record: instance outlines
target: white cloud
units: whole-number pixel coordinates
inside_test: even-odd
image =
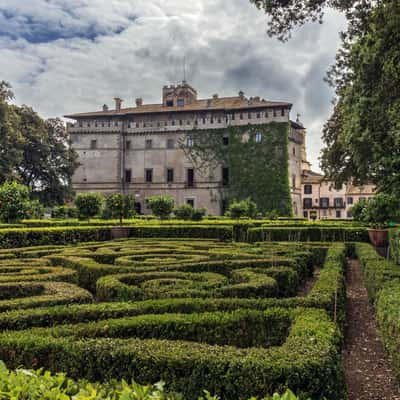
[[[322,80],[329,64],[333,62],[338,42],[338,31],[344,27],[344,18],[332,12],[328,13],[324,25],[312,24],[299,29],[288,43],[282,43],[266,36],[266,17],[249,2],[238,0],[228,2],[220,0],[35,0],[28,2],[0,0],[0,10],[8,9],[9,13],[17,16],[16,20],[7,20],[19,35],[19,40],[0,35],[0,79],[7,79],[13,84],[17,102],[29,104],[45,116],[60,116],[68,113],[100,109],[103,103],[111,103],[113,97],[118,95],[125,99],[125,105],[133,103],[135,97],[143,97],[146,102],[159,102],[163,84],[181,81],[183,74],[183,58],[186,58],[187,79],[198,89],[201,98],[217,92],[221,95],[234,95],[242,88],[249,96],[257,95],[272,100],[287,100],[294,104],[292,118],[300,111],[304,123],[308,128],[308,153],[315,168],[321,143],[321,128],[331,110],[330,101],[333,94]],[[25,21],[35,21],[41,30],[49,23],[54,24],[48,28],[62,38],[35,43],[23,32],[35,30]],[[91,40],[84,37],[89,25],[99,34]],[[115,33],[118,27],[125,28],[119,33]]]

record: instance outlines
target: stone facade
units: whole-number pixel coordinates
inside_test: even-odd
[[[341,189],[336,189],[334,183],[326,179],[323,175],[313,172],[307,168],[303,170],[302,185],[303,216],[308,219],[352,219],[350,208],[361,199],[370,200],[374,195],[374,186],[370,185],[358,186],[354,186],[349,184],[343,185]]]
[[[280,122],[288,123],[290,127],[288,151],[289,159],[288,171],[295,215],[303,215],[302,204],[302,166],[305,160],[305,130],[301,123],[290,121],[291,103],[267,101],[258,97],[248,98],[241,92],[235,97],[221,97],[214,95],[208,99],[197,99],[197,91],[185,82],[176,86],[164,86],[162,93],[162,104],[144,104],[141,98],[136,99],[135,107],[122,108],[122,99],[115,98],[115,109],[109,110],[105,104],[101,111],[69,115],[65,116],[76,121],[68,126],[72,145],[78,154],[80,164],[72,179],[73,188],[77,192],[95,191],[107,194],[118,192],[130,193],[135,196],[137,210],[143,213],[150,213],[145,199],[156,194],[172,195],[177,205],[189,203],[196,207],[206,207],[210,215],[220,215],[222,211],[222,196],[224,189],[222,168],[217,168],[205,175],[198,172],[187,158],[179,145],[183,139],[190,142],[190,130],[196,131]]]

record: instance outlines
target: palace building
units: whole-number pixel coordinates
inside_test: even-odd
[[[194,145],[191,132],[198,134],[212,131],[221,132],[221,143],[228,145],[228,136],[224,133],[235,127],[254,132],[254,143],[262,142],[270,123],[287,123],[287,176],[294,215],[303,216],[302,187],[302,174],[306,156],[305,147],[305,129],[299,121],[290,121],[291,104],[286,102],[270,101],[257,97],[247,98],[242,91],[235,97],[220,97],[216,94],[207,99],[198,99],[197,91],[184,80],[181,84],[174,86],[164,86],[162,90],[162,102],[158,104],[145,104],[141,98],[137,98],[134,106],[123,107],[121,99],[115,98],[115,108],[109,109],[106,104],[98,111],[73,114],[64,116],[75,121],[67,126],[73,148],[77,151],[80,165],[72,178],[73,189],[77,192],[97,191],[106,194],[118,192],[128,193],[135,196],[136,208],[141,213],[150,213],[146,201],[148,197],[158,194],[170,195],[174,197],[176,205],[187,203],[197,207],[205,207],[210,215],[221,215],[224,210],[224,194],[231,178],[229,166],[219,165],[212,167],[206,175],[198,170],[182,147],[182,142],[187,149]],[[257,126],[264,127],[263,133],[257,131]],[[275,178],[271,172],[271,185]]]

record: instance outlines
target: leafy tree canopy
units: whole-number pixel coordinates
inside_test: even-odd
[[[337,85],[338,101],[331,117],[324,127],[323,137],[326,147],[322,151],[321,165],[325,172],[339,184],[351,180],[358,184],[373,182],[381,192],[399,194],[400,188],[400,4],[396,1],[387,1],[376,8],[370,16],[367,29],[351,46],[346,58],[348,74],[345,84]]]
[[[323,140],[325,144],[321,158],[321,166],[327,176],[335,181],[338,187],[345,182],[351,181],[356,184],[373,183],[380,192],[399,194],[400,188],[400,2],[396,0],[249,0],[259,8],[264,10],[270,17],[268,24],[268,33],[282,40],[288,39],[293,28],[312,20],[321,22],[325,9],[329,7],[345,12],[348,22],[347,31],[341,33],[342,45],[336,56],[336,62],[329,71],[326,80],[336,90],[335,107],[333,113],[323,129]]]
[[[3,80],[0,84],[0,183],[10,180],[15,179],[30,187],[33,194],[40,198],[46,204],[62,203],[66,194],[70,192],[68,184],[73,173],[77,166],[77,154],[69,147],[68,138],[64,123],[60,118],[44,120],[31,108],[27,106],[17,106],[9,103],[13,96],[10,85]]]

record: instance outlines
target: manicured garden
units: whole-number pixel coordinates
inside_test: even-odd
[[[53,218],[23,219],[17,208],[8,207],[6,215],[19,214],[0,224],[0,358],[5,364],[0,366],[0,391],[11,394],[19,386],[21,394],[29,384],[37,389],[37,398],[46,398],[42,393],[58,389],[60,398],[71,399],[247,399],[253,397],[261,399],[346,400],[349,381],[345,373],[342,351],[346,335],[346,294],[345,275],[348,258],[356,258],[360,261],[370,300],[374,304],[383,341],[393,360],[395,373],[400,377],[396,351],[400,329],[397,319],[400,267],[392,261],[381,258],[369,243],[368,229],[377,211],[388,204],[385,199],[359,205],[358,221],[330,220],[312,222],[301,219],[257,215],[255,204],[250,199],[232,204],[225,217],[210,217],[202,210],[184,206],[177,208],[162,196],[156,196],[148,202],[156,216],[138,216],[130,212],[132,205],[130,196],[113,195],[104,200],[97,195],[89,194],[76,197],[76,207],[61,207],[55,210]],[[400,251],[399,234],[391,229],[391,257],[398,262]],[[391,219],[389,209],[381,219],[380,224],[387,224]],[[124,238],[113,240],[116,231],[123,232]],[[15,193],[9,184],[6,194]],[[34,372],[43,367],[48,373]]]
[[[320,243],[309,245],[270,243],[247,244],[205,239],[143,239],[83,243],[73,246],[48,245],[0,250],[0,264],[2,292],[0,322],[0,357],[10,369],[23,365],[28,368],[43,367],[54,372],[66,372],[70,378],[104,382],[114,378],[149,383],[164,381],[168,392],[179,392],[186,398],[197,398],[206,390],[223,398],[238,398],[261,397],[285,390],[289,387],[303,397],[338,399],[344,398],[343,372],[340,363],[339,348],[341,341],[340,324],[344,317],[343,276],[345,249],[344,244],[328,244]],[[321,269],[318,277],[308,292],[302,289],[311,278],[315,268]]]

